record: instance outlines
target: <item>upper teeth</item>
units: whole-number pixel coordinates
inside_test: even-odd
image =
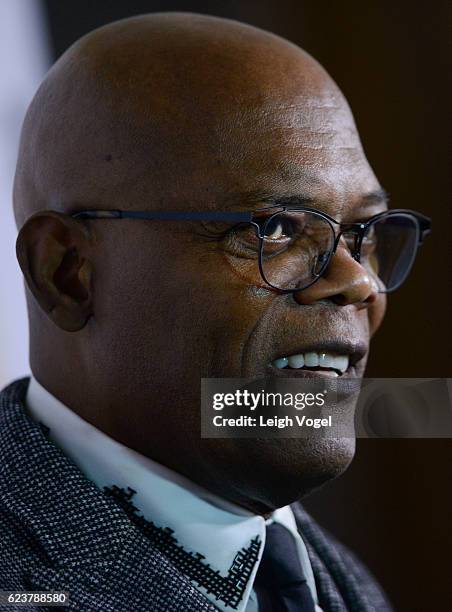
[[[299,369],[305,367],[315,367],[319,366],[325,368],[329,368],[339,370],[342,374],[348,369],[349,363],[349,359],[348,355],[336,355],[325,352],[305,352],[307,353],[302,353],[280,358],[272,362],[274,366],[281,369],[288,366],[293,369]]]

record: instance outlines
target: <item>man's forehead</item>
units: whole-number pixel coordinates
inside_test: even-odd
[[[327,100],[320,98],[316,95],[301,95],[303,96],[273,98],[255,105],[230,109],[224,117],[217,117],[214,134],[223,153],[227,153],[232,160],[247,155],[259,156],[259,150],[264,157],[282,158],[280,163],[290,166],[292,160],[298,160],[306,166],[316,166],[326,155],[330,164],[334,162],[333,156],[347,156],[359,157],[362,153],[361,144],[352,115],[344,99],[334,95],[328,96]],[[343,157],[342,163],[349,161]]]
[[[218,144],[218,156],[227,170],[231,172],[231,180],[256,180],[256,191],[267,191],[270,185],[272,191],[287,191],[294,194],[305,193],[309,199],[334,199],[341,195],[372,193],[381,188],[365,156],[352,114],[345,99],[334,84],[320,91],[296,93],[288,95],[272,93],[254,106],[245,103],[243,108],[230,109],[227,117],[217,128],[215,135],[217,142],[212,142],[212,150]]]
[[[288,91],[282,86],[278,90],[278,81],[275,79],[274,92],[270,89],[265,96],[255,97],[251,95],[246,98],[242,96],[237,102],[236,108],[232,107],[227,110],[227,118],[239,129],[245,129],[249,132],[261,133],[267,129],[272,130],[297,130],[301,133],[306,132],[326,133],[343,131],[352,134],[356,133],[356,129],[352,114],[345,99],[333,82],[319,90],[314,89],[307,91]]]
[[[333,214],[348,213],[352,209],[385,208],[387,198],[365,156],[351,113],[344,106],[328,105],[324,122],[315,112],[308,118],[299,102],[291,108],[284,106],[279,117],[277,111],[271,113],[271,118],[264,116],[265,128],[260,129],[257,122],[248,132],[246,123],[242,121],[238,129],[229,132],[230,138],[237,133],[235,144],[231,142],[224,157],[223,170],[231,185],[241,186],[225,196],[224,203],[229,206],[244,205],[252,207],[260,203],[294,202],[317,207]]]

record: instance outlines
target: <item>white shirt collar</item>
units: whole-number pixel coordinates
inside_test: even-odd
[[[100,488],[116,486],[125,490],[130,488],[136,491],[131,500],[142,516],[157,526],[170,528],[179,544],[186,550],[203,555],[205,563],[225,577],[239,551],[250,547],[252,541],[257,537],[261,543],[258,558],[249,577],[237,612],[257,610],[256,598],[252,586],[265,543],[265,522],[277,521],[289,529],[296,542],[300,559],[315,601],[317,601],[314,578],[306,548],[298,532],[294,516],[289,506],[276,510],[267,521],[261,516],[252,513],[207,491],[183,476],[121,444],[86,422],[46,390],[33,376],[27,394],[26,403],[30,416],[50,428],[49,438],[67,454],[85,475]],[[221,610],[231,612],[232,608],[219,601],[203,587],[193,582],[195,586]]]

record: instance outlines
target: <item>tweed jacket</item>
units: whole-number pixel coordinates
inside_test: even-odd
[[[0,590],[27,591],[65,591],[69,593],[69,610],[112,612],[204,612],[218,610],[190,581],[171,559],[159,550],[119,504],[89,481],[63,452],[49,441],[43,428],[27,416],[24,402],[29,379],[23,379],[10,384],[0,395]],[[352,554],[326,534],[297,502],[292,507],[311,560],[320,604],[324,612],[386,612],[392,610],[379,586]]]

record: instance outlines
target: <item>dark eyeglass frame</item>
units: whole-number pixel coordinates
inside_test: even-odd
[[[71,216],[77,219],[128,219],[182,221],[219,221],[239,224],[244,223],[250,223],[256,230],[256,235],[260,241],[258,266],[260,273],[265,283],[279,292],[284,294],[297,292],[309,287],[317,281],[325,271],[336,251],[341,237],[347,235],[354,235],[354,243],[350,251],[353,258],[359,263],[362,243],[369,226],[384,218],[397,215],[404,215],[415,221],[417,245],[417,249],[413,251],[413,256],[404,276],[397,285],[384,293],[390,293],[399,288],[409,274],[417,254],[417,250],[422,244],[424,239],[431,231],[431,218],[410,209],[391,209],[373,216],[363,222],[347,223],[341,223],[326,213],[310,207],[278,204],[247,212],[213,211],[140,211],[106,210],[85,210],[74,212]],[[327,258],[312,282],[300,288],[290,289],[281,289],[271,284],[266,278],[262,263],[265,235],[265,230],[274,217],[284,212],[307,212],[318,216],[327,222],[330,226],[334,236],[334,245]],[[262,227],[256,220],[262,215],[272,210],[276,211],[268,217]]]

